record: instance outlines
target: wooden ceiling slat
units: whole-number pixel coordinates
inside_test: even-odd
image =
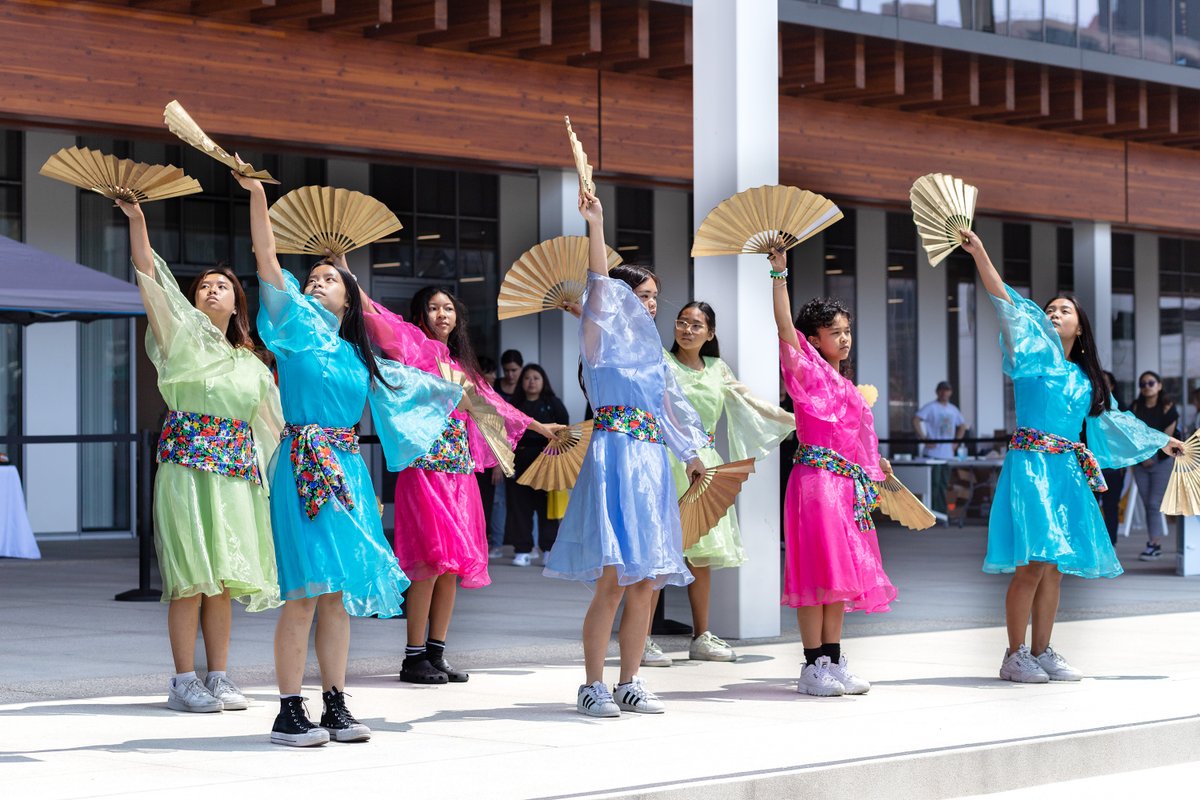
[[[367,29],[364,34],[369,37],[415,43],[418,36],[433,31],[445,31],[448,25],[448,0],[393,0],[393,22]]]
[[[361,29],[373,26],[391,24],[394,20],[392,0],[336,0],[336,13],[331,16],[323,16],[310,19],[308,28],[316,31]]]
[[[251,21],[260,24],[268,24],[277,22],[304,21],[324,15],[333,15],[336,11],[336,0],[279,0],[274,6],[262,8],[251,12]]]
[[[470,49],[475,43],[499,40],[502,33],[502,7],[501,0],[456,0],[448,5],[447,29],[419,35],[417,42],[422,46],[441,47],[449,49]]]

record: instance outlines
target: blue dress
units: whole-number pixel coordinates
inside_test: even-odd
[[[1100,509],[1077,458],[1070,453],[1056,454],[1008,449],[989,518],[988,545],[983,570],[989,573],[1008,573],[1033,561],[1054,562],[1060,572],[1087,578],[1118,576],[1123,571],[1112,547]],[[1004,372],[1013,380],[1016,406],[1016,424],[1077,441],[1086,425],[1086,442],[1101,468],[1123,468],[1145,460],[1168,443],[1166,435],[1143,424],[1128,412],[1107,411],[1096,417],[1088,416],[1092,395],[1090,381],[1079,366],[1066,358],[1060,338],[1042,308],[1006,286],[1011,303],[991,296],[1000,322]]]
[[[657,589],[667,584],[683,586],[694,580],[685,563],[676,491],[667,450],[686,463],[709,442],[699,417],[682,393],[666,361],[654,321],[625,282],[589,273],[580,328],[580,341],[586,392],[593,407],[627,406],[651,413],[659,422],[665,444],[638,439],[625,433],[596,429],[544,571],[545,576],[584,581],[596,581],[606,566],[615,566],[620,586],[651,579]]]
[[[262,281],[258,328],[264,343],[276,356],[284,418],[289,424],[347,428],[357,425],[368,402],[391,471],[399,471],[424,453],[440,435],[462,389],[416,369],[379,359],[384,378],[397,389],[371,384],[370,375],[356,348],[338,335],[338,320],[315,299],[301,294],[296,278],[286,272],[284,291]],[[361,455],[332,447],[329,452],[345,474],[353,509],[334,496],[310,519],[298,494],[290,453],[293,436],[284,436],[269,466],[271,519],[282,599],[293,600],[342,591],[343,604],[350,615],[390,617],[400,615],[403,592],[410,583],[400,568],[382,528],[378,501],[367,466]]]

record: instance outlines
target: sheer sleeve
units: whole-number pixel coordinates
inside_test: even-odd
[[[718,358],[717,363],[724,385],[724,410],[727,421],[727,430],[731,459],[736,461],[748,458],[762,459],[795,429],[795,420],[793,415],[780,407],[754,396],[746,386],[738,381],[726,363]]]
[[[681,390],[672,370],[663,358],[660,365],[661,372],[665,381],[664,400],[665,417],[662,421],[664,436],[667,446],[680,462],[684,463],[697,456],[697,452],[708,445],[708,438],[699,415]]]
[[[381,374],[390,387],[375,380],[368,394],[368,401],[376,431],[384,451],[388,471],[398,472],[409,466],[414,460],[427,452],[443,431],[450,415],[461,399],[462,387],[433,376],[422,370],[386,359],[378,359]]]
[[[1003,352],[1003,372],[1013,379],[1040,375],[1059,374],[1067,370],[1067,362],[1060,338],[1042,308],[1006,285],[1010,302],[988,294],[999,320],[1001,332],[1000,341]]]
[[[1102,469],[1119,469],[1137,464],[1148,459],[1168,443],[1169,437],[1164,433],[1148,426],[1139,420],[1133,413],[1109,410],[1096,417],[1088,416],[1085,423],[1088,447],[1095,456]],[[1112,409],[1118,407],[1114,398],[1111,402]]]
[[[798,410],[822,421],[832,422],[845,417],[851,401],[847,389],[857,395],[857,391],[824,360],[804,337],[800,337],[799,349],[780,339],[780,355],[782,372],[786,389]]]
[[[661,360],[661,342],[652,318],[625,282],[589,272],[587,286],[582,304],[581,333],[581,355],[590,367],[625,367],[648,366]]]
[[[496,410],[504,420],[506,435],[510,445],[514,449],[533,420],[528,416],[503,399],[493,387],[481,381],[475,385],[476,392]]]
[[[338,322],[334,315],[322,307],[318,300],[302,294],[294,276],[285,271],[283,275],[285,286],[282,290],[267,282],[260,280],[260,307],[257,320],[260,335],[265,345],[273,352],[284,355],[316,350],[331,351],[339,347]]]
[[[440,361],[450,363],[449,351],[445,345],[429,337],[419,326],[407,321],[400,315],[373,301],[372,306],[374,313],[364,314],[369,336],[387,358],[437,374],[437,365]]]

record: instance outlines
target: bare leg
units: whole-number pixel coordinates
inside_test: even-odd
[[[584,620],[582,634],[584,651],[586,683],[603,682],[603,667],[617,609],[625,589],[618,584],[615,567],[604,567],[601,577],[594,584],[594,594]]]
[[[457,586],[457,575],[447,573],[439,576],[433,580],[432,598],[428,613],[429,619],[429,638],[441,641],[445,641],[455,605]]]
[[[320,670],[323,690],[328,691],[334,687],[344,690],[350,638],[350,625],[349,616],[344,607],[341,592],[320,595],[317,599],[317,616],[315,641],[317,658]]]
[[[413,582],[406,593],[405,606],[405,612],[407,616],[407,645],[413,647],[419,647],[425,645],[427,624],[429,619],[435,579],[428,579],[421,581]]]
[[[651,582],[646,579],[625,588],[625,607],[618,635],[620,650],[620,683],[626,683],[637,675],[646,637],[649,631],[649,611],[654,592]]]
[[[1036,656],[1041,655],[1048,647],[1059,604],[1063,574],[1052,564],[1046,564],[1043,576],[1033,599],[1032,616],[1032,653]]]
[[[661,595],[661,590],[653,590],[653,595],[649,606],[647,618],[647,638],[649,637],[653,624],[653,618],[659,604]]]
[[[167,627],[176,673],[185,673],[193,671],[195,667],[195,648],[201,601],[201,596],[196,596],[172,600],[169,605]]]
[[[200,609],[200,623],[205,645],[207,669],[211,671],[225,671],[227,666],[231,629],[231,618],[232,614],[231,599],[228,590],[219,595],[207,596],[202,599]]]
[[[804,649],[818,649],[823,643],[824,613],[825,606],[819,605],[815,606],[801,606],[796,609],[798,622]]]
[[[711,569],[707,567],[689,566],[695,579],[688,587],[688,595],[692,613],[693,629],[693,639],[709,629],[709,617],[711,582]]]
[[[281,694],[299,694],[301,690],[308,647],[308,641],[314,611],[317,606],[317,598],[303,598],[285,602],[277,623],[274,645],[275,665],[279,690]]]
[[[1017,567],[1009,586],[1006,597],[1006,622],[1010,652],[1015,652],[1025,641],[1027,628],[1032,610],[1035,595],[1044,575],[1044,562],[1034,562],[1026,565]]]
[[[842,630],[845,614],[845,603],[838,602],[829,604],[823,606],[822,621],[822,643],[834,644],[841,642]]]

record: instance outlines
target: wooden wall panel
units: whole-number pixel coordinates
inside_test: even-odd
[[[1124,144],[1107,140],[853,106],[792,97],[780,97],[780,180],[827,194],[833,199],[871,199],[906,203],[913,179],[929,172],[947,172],[967,180],[980,188],[980,209],[998,213],[1119,221],[1125,221],[1124,183],[1125,171]]]
[[[1189,230],[1195,233],[1200,227],[1200,153],[1179,150],[1158,146],[1129,143],[1128,148],[1128,220],[1131,225]]]
[[[609,172],[691,181],[693,169],[692,128],[692,83],[685,81],[676,81],[603,71],[601,75],[601,144],[599,168]]]

